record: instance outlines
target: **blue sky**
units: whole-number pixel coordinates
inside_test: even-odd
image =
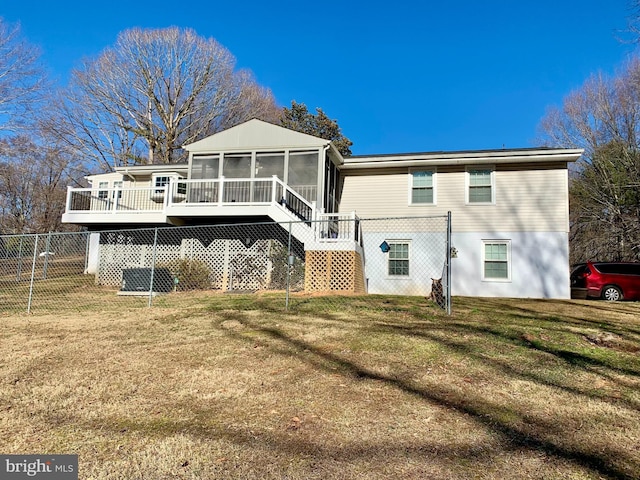
[[[30,0],[1,0],[0,15],[6,21],[21,24],[23,37],[44,50],[42,59],[62,84],[82,58],[96,56],[102,49],[114,43],[118,33],[131,27],[156,28],[175,26],[192,28],[201,36],[215,38],[236,56],[238,67],[252,69],[259,83],[271,89],[280,105],[289,105],[292,99],[307,105],[311,111],[319,107],[339,122],[344,134],[353,141],[353,154],[362,154],[534,147],[538,124],[548,106],[561,104],[564,97],[597,71],[612,73],[635,49],[619,40],[631,13],[629,0],[541,0],[530,2],[500,0],[441,2],[417,1],[333,1],[318,2],[214,1],[113,1],[105,2]]]

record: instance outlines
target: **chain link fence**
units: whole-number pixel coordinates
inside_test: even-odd
[[[282,297],[283,309],[289,308],[306,295],[365,294],[419,295],[450,312],[450,216],[361,219],[336,215],[316,222],[258,223],[118,230],[93,232],[8,235],[0,235],[0,313],[38,312],[103,308],[106,303],[121,302],[125,305],[152,305],[162,299],[163,305],[171,305],[172,293],[202,291],[224,294],[262,292]]]

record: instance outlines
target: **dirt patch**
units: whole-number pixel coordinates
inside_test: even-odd
[[[625,340],[619,336],[609,332],[601,332],[599,333],[589,334],[584,336],[585,340],[591,344],[597,346],[617,350],[623,352],[636,353],[640,351],[640,347],[637,343]]]

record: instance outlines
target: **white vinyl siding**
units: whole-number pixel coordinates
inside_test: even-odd
[[[560,232],[517,232],[486,231],[484,232],[452,233],[452,245],[458,250],[458,257],[452,261],[452,295],[469,296],[526,298],[570,298],[570,289],[568,261],[569,249],[568,234]],[[510,243],[509,267],[511,276],[509,280],[484,280],[484,265],[482,247],[483,240],[490,242],[495,239],[508,239]]]
[[[482,244],[483,274],[483,279],[489,281],[506,281],[510,280],[510,240],[484,240]]]
[[[403,172],[400,168],[391,169],[369,170],[361,172],[342,172],[344,182],[340,204],[340,212],[347,213],[354,211],[362,218],[431,215],[446,215],[448,211],[452,212],[454,232],[477,232],[490,230],[515,231],[568,232],[568,193],[566,164],[538,165],[528,170],[523,166],[497,166],[495,172],[495,204],[467,204],[465,200],[466,172],[464,166],[437,167],[437,205],[408,205],[410,179],[406,168]]]
[[[435,204],[436,195],[435,192],[435,180],[436,176],[434,170],[412,170],[409,175],[410,183],[410,204]]]

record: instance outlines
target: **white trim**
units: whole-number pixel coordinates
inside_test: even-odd
[[[496,172],[495,165],[484,165],[480,167],[471,167],[467,166],[465,169],[465,205],[473,206],[474,205],[496,205]],[[470,171],[483,171],[486,170],[490,170],[491,192],[491,202],[469,202],[470,182]]]
[[[512,268],[511,247],[511,239],[483,239],[481,246],[481,273],[483,282],[501,282],[503,283],[512,281],[511,266]],[[492,245],[501,244],[506,245],[506,252],[507,274],[507,278],[487,278],[485,274],[486,250],[486,246],[490,244]]]
[[[408,175],[408,204],[410,207],[421,206],[437,206],[437,169],[432,167],[430,168],[420,168],[416,167],[414,168],[409,168]],[[416,172],[431,172],[432,186],[432,191],[433,195],[431,203],[413,203],[413,182],[414,176],[412,175]]]
[[[583,149],[526,149],[504,150],[473,151],[412,153],[363,156],[354,156],[345,158],[341,169],[383,168],[394,167],[420,166],[431,167],[437,165],[475,165],[513,163],[518,164],[522,163],[557,162],[576,162],[583,152]]]

